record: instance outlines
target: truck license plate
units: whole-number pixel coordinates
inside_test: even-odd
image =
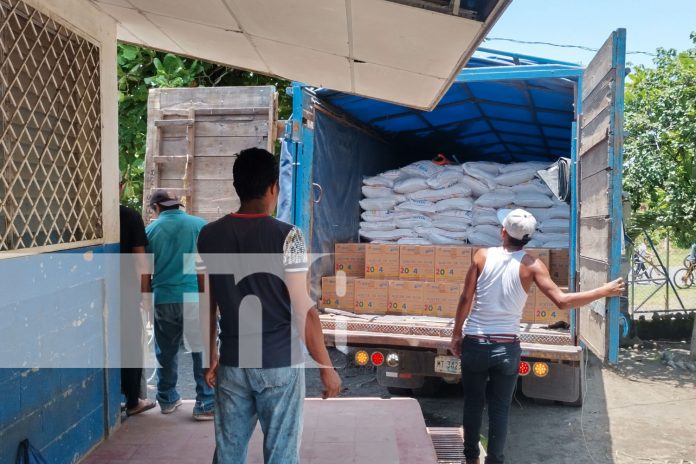
[[[434,370],[438,373],[453,374],[457,375],[461,374],[461,362],[460,358],[452,356],[436,356]]]

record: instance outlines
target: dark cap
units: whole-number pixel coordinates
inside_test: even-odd
[[[168,207],[177,205],[181,206],[182,204],[180,200],[177,196],[166,190],[161,189],[159,190],[155,190],[151,195],[149,200],[149,204],[151,207],[157,204],[161,206]]]

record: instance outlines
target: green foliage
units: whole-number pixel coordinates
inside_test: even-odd
[[[284,119],[289,117],[292,106],[291,97],[285,94],[285,88],[291,85],[288,81],[267,77],[250,72],[231,69],[220,65],[187,58],[126,44],[119,44],[117,55],[119,118],[119,165],[124,188],[121,200],[125,204],[139,210],[142,204],[144,163],[146,140],[148,92],[150,88],[166,87],[231,86],[274,85],[279,93],[279,118]]]
[[[655,230],[669,231],[679,245],[686,246],[696,241],[696,32],[690,35],[695,46],[679,53],[674,50],[658,49],[654,69],[638,66],[630,76],[625,95],[625,154],[624,187],[630,194],[634,209],[633,216],[634,226],[645,227]]]

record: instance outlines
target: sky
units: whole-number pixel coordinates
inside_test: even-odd
[[[513,0],[510,5],[487,36],[493,39],[499,38],[526,41],[545,42],[564,45],[576,45],[597,49],[603,44],[613,30],[623,26],[627,31],[627,61],[634,65],[652,66],[652,56],[630,53],[636,51],[653,53],[659,47],[683,50],[692,46],[689,36],[692,31],[696,31],[696,0]],[[574,48],[564,48],[541,45],[522,44],[499,40],[487,40],[480,46],[488,48],[561,60],[587,65],[595,53]]]

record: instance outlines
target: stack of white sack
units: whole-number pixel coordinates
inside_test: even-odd
[[[381,243],[424,244],[460,244],[469,243],[476,246],[495,246],[501,244],[501,227],[497,219],[497,211],[504,208],[523,208],[532,213],[538,221],[538,230],[528,247],[567,248],[570,212],[568,205],[556,199],[546,185],[536,176],[536,172],[547,167],[549,163],[534,162],[503,164],[488,162],[468,162],[461,165],[438,165],[428,161],[418,161],[402,168],[364,179],[362,190],[364,198],[360,203],[362,209],[360,235],[369,241]]]

